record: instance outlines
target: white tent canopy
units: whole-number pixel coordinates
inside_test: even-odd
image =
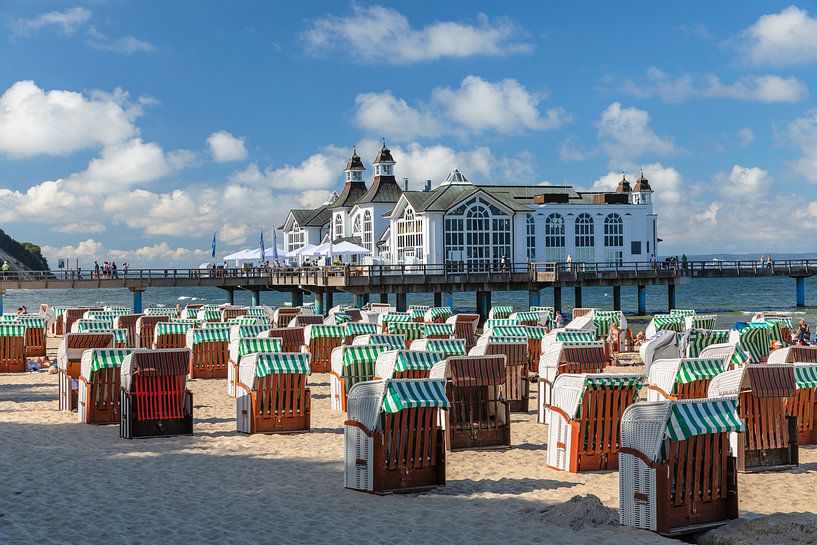
[[[371,253],[369,250],[363,247],[345,241],[336,244],[324,243],[305,253],[307,255],[318,257],[333,256],[367,255]]]
[[[223,257],[224,261],[233,260],[239,260],[252,259],[248,255],[253,251],[250,249],[243,249]]]
[[[260,252],[260,248],[255,248],[253,249],[246,249],[240,250],[224,257],[224,261],[234,260],[238,261],[259,260],[261,259]],[[265,249],[265,259],[267,260],[272,259],[274,252],[273,248]],[[278,252],[279,256],[283,254],[283,250],[279,249]]]
[[[304,246],[295,250],[288,252],[285,257],[288,258],[293,258],[298,257],[302,255],[310,255],[311,250],[317,247],[312,244],[305,244]]]

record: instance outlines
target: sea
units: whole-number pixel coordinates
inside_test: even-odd
[[[775,311],[789,313],[796,319],[805,318],[810,324],[817,324],[817,277],[806,279],[806,307],[795,307],[795,280],[786,277],[742,278],[685,278],[676,286],[676,307],[717,314],[719,328],[731,328],[736,322],[750,320],[754,313],[762,311]],[[114,289],[30,290],[9,290],[4,299],[4,312],[11,313],[21,306],[26,306],[30,312],[36,312],[40,304],[76,306],[132,305],[132,295],[126,288]],[[184,306],[189,303],[220,304],[227,302],[226,292],[218,288],[201,287],[197,288],[148,288],[143,294],[143,306]],[[621,295],[622,308],[632,325],[646,324],[652,314],[667,313],[667,286],[647,286],[647,316],[637,316],[637,296],[635,287],[623,287]],[[585,287],[582,291],[582,306],[612,310],[612,289],[608,287]],[[511,305],[522,311],[528,307],[528,293],[515,291],[500,292],[495,290],[492,294],[492,305]],[[476,307],[475,293],[456,293],[452,296],[455,312],[474,312]],[[290,293],[261,292],[261,304],[275,307],[290,305]],[[433,295],[429,293],[408,294],[408,304],[433,304]],[[574,307],[573,289],[562,289],[562,307],[567,314]],[[235,304],[251,305],[251,296],[249,291],[235,291]],[[353,304],[352,295],[337,291],[334,295],[334,304]],[[542,305],[553,305],[553,289],[543,289],[540,296]],[[371,301],[379,302],[379,295],[372,294]],[[305,294],[304,302],[312,301],[310,294]],[[395,305],[395,295],[390,295],[390,302]]]

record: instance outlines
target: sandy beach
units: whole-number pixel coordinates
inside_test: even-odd
[[[195,436],[130,441],[118,438],[118,427],[77,424],[75,413],[57,412],[57,375],[44,374],[0,375],[0,542],[5,544],[30,543],[320,543],[325,542],[468,543],[674,543],[653,533],[602,523],[611,514],[589,502],[560,505],[577,495],[595,494],[607,508],[618,509],[618,471],[572,474],[546,469],[546,427],[535,422],[535,414],[513,414],[512,450],[451,453],[447,455],[447,487],[430,493],[380,496],[343,489],[343,414],[329,411],[328,375],[312,375],[310,382],[313,399],[312,433],[292,435],[242,435],[235,431],[235,407],[223,380],[190,380],[194,398]],[[800,448],[800,469],[781,473],[739,475],[740,516],[813,511],[817,474],[817,447]],[[640,372],[641,367],[616,367],[609,372]],[[559,516],[542,513],[552,507]]]

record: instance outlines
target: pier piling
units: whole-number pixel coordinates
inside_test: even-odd
[[[574,307],[582,307],[582,287],[580,286],[575,286],[574,289]]]
[[[323,293],[321,292],[310,292],[314,296],[315,306],[315,315],[325,315],[325,309]]]
[[[389,297],[388,293],[380,293],[379,296],[379,302],[382,304],[388,304],[389,302]]]
[[[676,286],[673,284],[667,284],[668,312],[669,312],[676,307]]]
[[[438,307],[439,307],[443,306],[442,301],[442,292],[434,292],[433,295],[433,302],[434,300],[433,306]]]
[[[805,277],[795,277],[796,285],[796,307],[805,307]]]
[[[260,306],[260,290],[252,290],[251,293],[252,302],[252,306]]]
[[[303,291],[299,290],[291,291],[291,305],[294,307],[301,307],[303,304]]]
[[[137,288],[130,288],[133,298],[133,312],[136,314],[141,314],[143,311],[142,295],[145,289]]]
[[[480,316],[480,326],[484,323],[488,316],[491,306],[491,291],[476,291],[476,304],[477,312]]]
[[[646,285],[637,285],[637,300],[638,304],[637,313],[640,317],[646,315]]]
[[[540,290],[529,290],[528,295],[529,302],[529,306],[541,306],[541,297]]]
[[[396,310],[399,312],[407,312],[407,295],[405,292],[401,293],[399,291],[396,295]]]
[[[553,300],[554,312],[559,311],[557,312],[562,312],[562,288],[556,285],[553,289]]]
[[[324,316],[334,305],[333,300],[334,291],[330,289],[327,289],[325,294],[326,304],[325,302],[325,307],[323,312]]]
[[[613,285],[613,310],[620,311],[621,309],[621,285]]]

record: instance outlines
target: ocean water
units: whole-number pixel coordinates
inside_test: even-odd
[[[684,279],[676,288],[676,308],[694,308],[697,312],[718,314],[718,327],[730,328],[735,322],[750,319],[752,314],[759,311],[780,311],[790,313],[797,319],[804,318],[811,324],[817,323],[817,277],[806,279],[806,308],[795,308],[795,280],[785,277],[764,277],[760,278]],[[73,290],[9,290],[4,299],[4,310],[7,314],[24,305],[34,312],[42,302],[51,305],[132,305],[132,295],[127,289],[77,289]],[[143,294],[143,305],[183,306],[188,303],[227,303],[226,292],[217,288],[149,288]],[[582,292],[583,306],[612,309],[612,287],[585,287]],[[647,315],[667,312],[667,290],[665,286],[647,286]],[[650,316],[636,317],[637,300],[636,287],[623,287],[622,292],[622,307],[630,322],[636,325],[646,323]],[[526,309],[528,305],[528,292],[492,292],[492,305],[512,305],[518,309]],[[473,312],[476,306],[475,293],[454,293],[454,306],[457,312]],[[261,292],[261,304],[273,306],[281,306],[289,303],[289,293]],[[433,304],[433,294],[408,294],[408,304]],[[574,306],[573,289],[562,289],[562,308],[568,312]],[[247,305],[251,304],[251,294],[246,291],[236,291],[235,304]],[[541,294],[541,305],[553,305],[553,289],[542,289]],[[334,304],[351,304],[353,300],[350,294],[335,292]],[[371,301],[379,301],[379,295],[372,294]],[[306,293],[304,300],[308,302],[313,299]],[[391,295],[390,301],[394,304],[395,296]]]

